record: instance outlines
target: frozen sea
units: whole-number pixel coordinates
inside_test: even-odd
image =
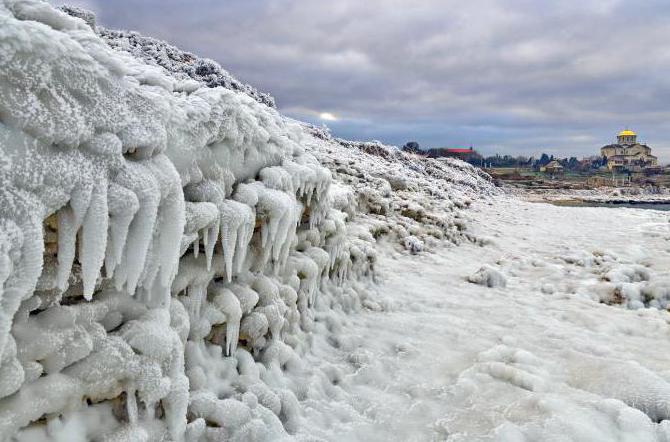
[[[631,203],[619,203],[597,202],[573,202],[562,201],[555,204],[557,205],[571,207],[601,207],[614,209],[629,208],[651,210],[670,211],[670,202],[662,203],[645,202]]]

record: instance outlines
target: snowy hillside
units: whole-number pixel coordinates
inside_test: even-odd
[[[93,16],[70,8],[73,17],[39,0],[0,0],[0,437],[4,440],[131,440],[136,441],[277,440],[301,434],[304,408],[312,401],[326,401],[340,393],[330,369],[307,364],[313,341],[329,340],[349,311],[385,309],[375,295],[378,242],[387,243],[400,254],[418,253],[444,242],[474,241],[461,214],[475,198],[496,192],[488,178],[463,162],[422,159],[376,143],[353,143],[331,138],[325,131],[281,117],[270,97],[240,83],[215,64],[138,34],[95,29]]]

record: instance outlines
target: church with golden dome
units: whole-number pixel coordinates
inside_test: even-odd
[[[607,160],[607,166],[609,170],[637,172],[657,166],[658,162],[657,157],[651,154],[651,148],[644,144],[637,143],[637,135],[634,131],[626,129],[618,133],[617,138],[617,143],[604,146],[601,149],[601,155]]]

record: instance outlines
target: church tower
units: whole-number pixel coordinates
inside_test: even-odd
[[[636,137],[636,133],[630,130],[626,129],[618,133],[617,138],[617,143],[620,145],[633,145],[637,143]]]

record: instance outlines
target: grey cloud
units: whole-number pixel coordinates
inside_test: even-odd
[[[354,138],[376,138],[399,145],[412,138],[427,146],[472,144],[486,152],[535,153],[544,150],[563,155],[595,153],[600,145],[610,142],[616,131],[626,124],[638,130],[644,139],[665,154],[670,131],[670,76],[670,51],[666,43],[670,36],[670,3],[664,0],[566,0],[561,2],[530,0],[473,0],[466,2],[447,0],[340,0],[328,2],[309,0],[85,0],[98,13],[98,21],[107,27],[132,29],[167,40],[187,50],[215,59],[240,79],[274,95],[280,108],[290,115],[318,122],[318,113],[331,112],[342,119],[329,125],[336,135]]]

